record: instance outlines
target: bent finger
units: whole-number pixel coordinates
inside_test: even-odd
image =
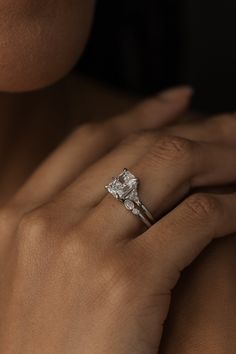
[[[135,164],[131,168],[131,173],[138,177],[140,181],[139,191],[140,199],[156,219],[158,219],[172,208],[184,198],[193,188],[211,185],[220,185],[234,182],[236,177],[236,165],[234,149],[226,144],[201,143],[191,141],[177,137],[167,137],[159,139],[146,154]],[[112,225],[114,238],[125,239],[139,233],[141,224],[140,220],[129,211],[120,203],[108,194],[96,207],[92,215],[100,220],[100,228],[106,229],[108,224]]]
[[[153,270],[159,273],[158,264],[161,265],[161,278],[163,282],[170,280],[173,282],[161,285],[167,286],[166,291],[170,291],[174,287],[180,272],[191,263],[212,240],[219,237],[230,235],[236,231],[236,220],[235,216],[236,204],[236,194],[218,195],[201,193],[190,196],[177,207],[141,236],[133,241],[137,245],[142,247],[149,252],[149,259],[153,266]]]
[[[235,138],[236,134],[236,113],[228,113],[215,116],[211,117],[207,119],[195,121],[190,121],[186,123],[174,124],[168,127],[161,129],[160,133],[162,133],[165,135],[173,135],[197,141],[212,142],[224,142],[226,141],[230,144],[235,144],[236,140]]]
[[[11,202],[17,205],[27,205],[27,210],[36,207],[46,202],[80,175],[86,168],[104,155],[108,151],[114,147],[117,143],[131,133],[146,129],[155,129],[177,118],[187,107],[192,91],[187,86],[166,91],[159,95],[140,104],[131,111],[121,116],[113,118],[100,124],[90,124],[80,127],[42,164],[19,191]]]

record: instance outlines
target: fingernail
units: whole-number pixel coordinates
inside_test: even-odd
[[[171,88],[167,90],[160,94],[160,97],[165,100],[171,101],[174,100],[178,100],[184,98],[189,98],[194,95],[194,88],[190,86],[178,86],[180,87]]]

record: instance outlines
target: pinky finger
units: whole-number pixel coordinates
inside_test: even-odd
[[[200,253],[213,239],[232,234],[236,231],[236,219],[235,215],[236,205],[236,194],[219,195],[200,193],[189,197],[145,233],[134,241],[142,244],[142,247],[148,250],[153,270],[158,272],[161,283],[167,279],[173,283],[165,284],[167,288],[161,290],[169,291],[174,287],[180,272],[191,263]]]

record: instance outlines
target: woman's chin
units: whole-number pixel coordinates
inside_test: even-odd
[[[3,69],[0,73],[0,92],[8,92],[10,93],[25,92],[37,90],[44,88],[53,84],[60,80],[68,74],[76,63],[81,54],[78,52],[77,54],[69,58],[65,58],[62,56],[61,60],[59,60],[60,54],[56,53],[52,54],[47,57],[45,56],[41,62],[36,57],[34,61],[26,58],[22,60],[18,58],[16,65],[15,65],[9,61],[4,66],[0,60],[0,65]],[[53,63],[53,58],[54,60],[54,66]]]
[[[87,41],[92,21],[94,10],[94,0],[86,0],[70,1],[58,0],[52,1],[44,0],[45,6],[40,8],[40,11],[33,13],[31,7],[28,13],[27,8],[14,12],[11,7],[11,10],[0,13],[1,26],[0,37],[0,91],[11,92],[21,92],[39,89],[50,85],[56,82],[65,76],[74,66],[81,55]]]

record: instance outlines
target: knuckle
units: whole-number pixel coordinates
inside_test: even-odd
[[[17,213],[13,208],[7,207],[3,207],[5,208],[0,208],[0,230],[5,233],[11,226],[17,222]]]
[[[194,195],[193,195],[186,200],[186,205],[192,215],[193,213],[194,217],[196,217],[200,219],[208,219],[213,217],[218,216],[221,210],[221,206],[219,201],[216,196],[204,193],[199,193]]]
[[[44,210],[37,210],[32,212],[27,213],[21,220],[18,226],[17,232],[16,247],[19,268],[23,270],[24,273],[29,271],[29,265],[33,266],[35,270],[40,268],[44,272],[46,269],[49,260],[53,259],[56,260],[59,254],[60,244],[54,236],[55,232],[50,230],[49,224],[50,222]]]
[[[34,211],[24,215],[20,222],[18,226],[18,233],[20,236],[20,240],[37,242],[41,242],[42,238],[45,238],[45,236],[48,232],[48,221],[47,219],[41,211]]]
[[[53,213],[48,210],[47,206],[28,213],[23,216],[18,225],[16,234],[17,238],[17,247],[19,256],[22,261],[27,260],[32,260],[37,258],[41,261],[48,259],[49,255],[52,257],[56,256],[61,248],[61,241],[65,235],[65,232],[63,226],[58,219]]]
[[[157,135],[155,133],[151,132],[136,132],[131,134],[125,139],[124,139],[122,143],[126,146],[147,147],[153,144],[156,140]]]
[[[190,161],[192,156],[193,144],[191,141],[183,138],[172,136],[167,136],[162,138],[154,145],[152,151],[151,149],[151,154],[154,159],[163,160],[172,162],[177,160],[179,163],[179,160],[188,161]]]

